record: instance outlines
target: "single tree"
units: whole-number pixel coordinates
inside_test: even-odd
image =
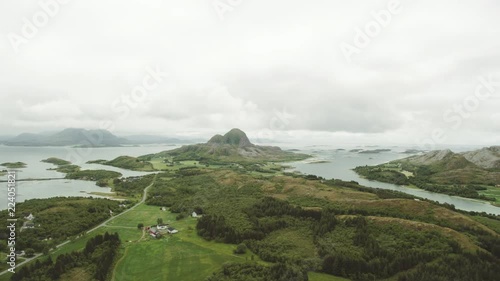
[[[50,249],[48,245],[45,245],[42,250],[43,255],[48,255]]]
[[[29,257],[33,257],[35,253],[35,250],[31,248],[27,248],[25,251],[26,256]]]
[[[246,245],[242,243],[237,246],[237,247],[234,251],[233,250],[234,254],[245,254],[247,249]]]

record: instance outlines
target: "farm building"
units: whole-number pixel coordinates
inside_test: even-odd
[[[171,227],[167,227],[167,231],[169,234],[173,234],[178,233],[178,229],[177,231],[176,229]]]
[[[168,228],[168,224],[159,224],[156,226],[158,230],[166,230]]]
[[[32,214],[31,212],[29,215],[24,218],[28,220],[31,221],[35,218]]]

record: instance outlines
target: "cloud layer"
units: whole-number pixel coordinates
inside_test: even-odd
[[[103,122],[112,123],[112,132],[207,136],[237,126],[255,136],[264,135],[293,139],[316,137],[322,141],[332,141],[416,143],[432,138],[436,130],[445,134],[435,142],[492,144],[500,142],[500,84],[500,4],[493,0],[465,1],[340,1],[322,0],[313,2],[300,0],[184,1],[155,0],[71,1],[45,0],[39,2],[22,0],[0,2],[0,95],[0,135],[60,129],[66,127],[99,128]],[[144,92],[139,92],[150,70],[158,68],[167,75]],[[23,35],[27,22],[33,23],[37,29],[29,38]],[[357,51],[347,58],[341,47],[343,43],[355,47]],[[478,98],[475,94],[478,87],[483,87],[491,95]],[[399,13],[387,14],[389,5],[398,5]],[[46,24],[39,25],[41,12],[48,14]],[[355,43],[361,38],[368,39],[363,46]],[[491,81],[484,87],[479,77]]]

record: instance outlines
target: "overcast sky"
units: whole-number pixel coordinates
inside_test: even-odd
[[[463,1],[428,1],[240,0],[135,0],[44,0],[38,1],[6,0],[0,2],[0,135],[57,130],[67,127],[106,128],[116,134],[152,134],[205,137],[238,126],[254,138],[325,143],[439,143],[500,144],[500,2],[495,0]]]

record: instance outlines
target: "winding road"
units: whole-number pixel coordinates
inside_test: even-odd
[[[95,227],[85,233],[87,234],[94,231],[99,228],[104,226],[111,221],[131,211],[143,203],[144,203],[147,198],[147,194],[148,190],[152,187],[156,180],[157,174],[153,179],[152,183],[144,189],[143,193],[143,197],[141,201],[136,204],[132,207],[115,216],[112,217]]]

